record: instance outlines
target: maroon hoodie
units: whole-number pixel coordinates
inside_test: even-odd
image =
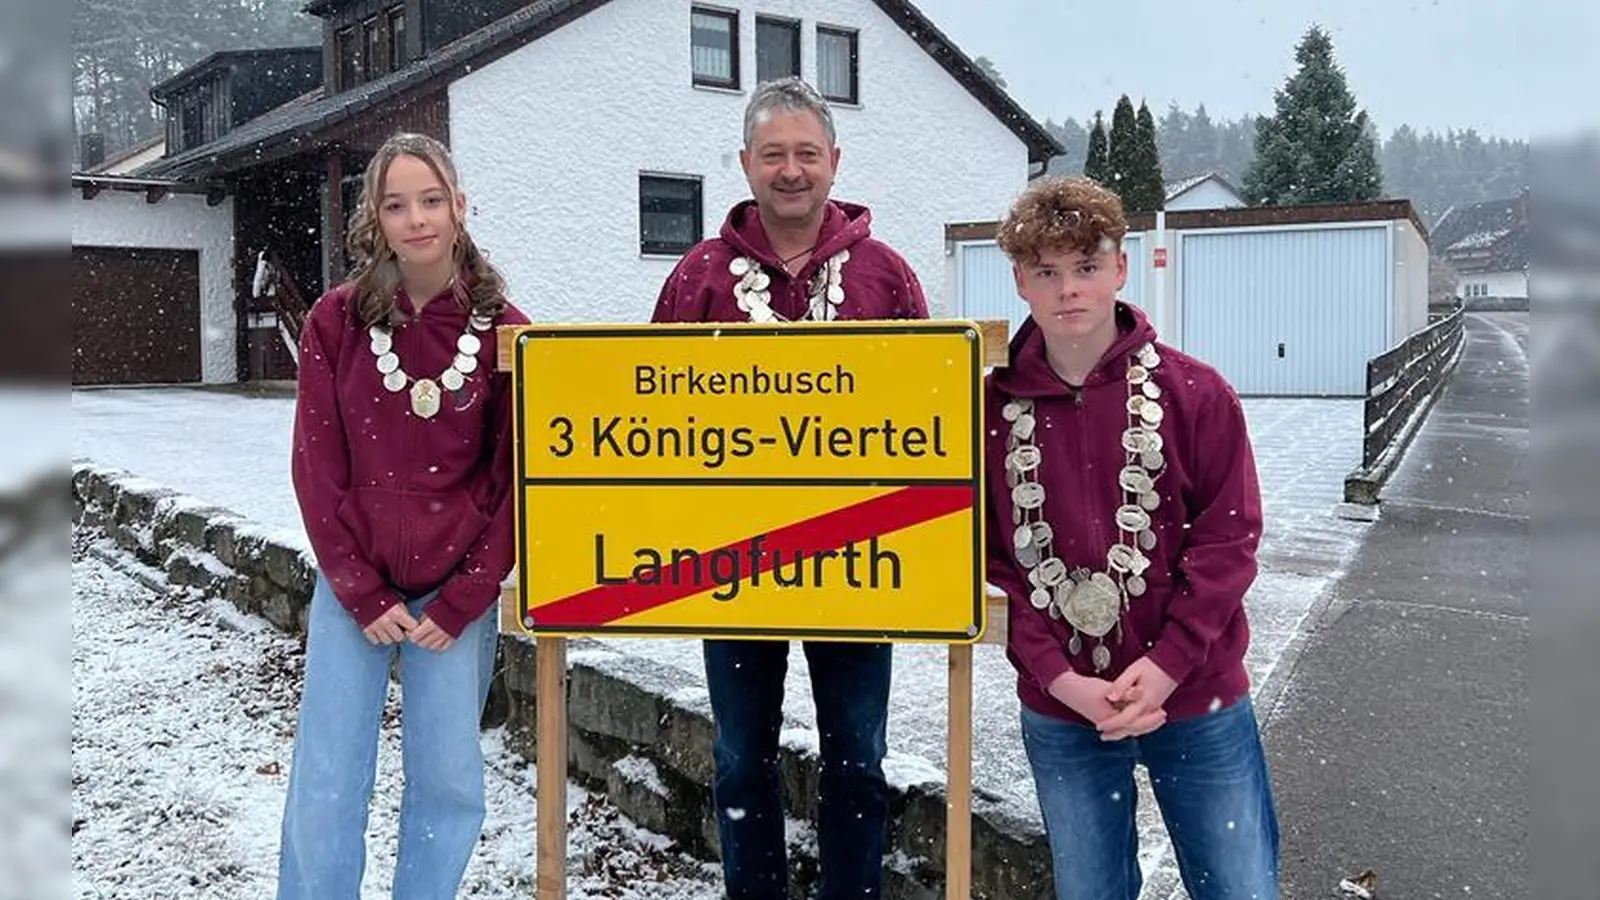
[[[730,209],[718,237],[706,240],[687,251],[663,285],[652,319],[656,322],[740,322],[749,320],[749,314],[738,307],[733,288],[738,279],[728,271],[731,260],[741,256],[755,259],[770,276],[770,307],[788,321],[800,321],[808,310],[807,288],[813,275],[828,258],[848,248],[850,256],[840,272],[845,298],[838,311],[838,318],[859,320],[926,319],[928,314],[920,281],[905,260],[893,249],[870,235],[871,212],[864,206],[829,200],[817,245],[806,265],[791,279],[769,244],[754,200],[744,200]]]
[[[1031,605],[1027,570],[1017,560],[1011,543],[1012,499],[1004,477],[1008,424],[1000,414],[1007,397],[1034,398],[1036,425],[1034,440],[1044,455],[1037,474],[1046,491],[1044,513],[1054,532],[1054,551],[1069,567],[1104,571],[1107,551],[1118,535],[1113,513],[1124,500],[1117,476],[1127,460],[1119,438],[1128,425],[1126,375],[1128,355],[1157,335],[1140,309],[1117,304],[1118,338],[1076,392],[1057,376],[1045,358],[1043,336],[1030,318],[1013,337],[1009,367],[993,370],[987,381],[988,580],[1009,598],[1008,655],[1018,672],[1019,699],[1034,711],[1085,724],[1085,719],[1049,695],[1047,687],[1070,667],[1085,675],[1113,680],[1131,663],[1145,655],[1179,684],[1163,708],[1174,721],[1232,704],[1248,692],[1249,680],[1243,661],[1250,634],[1242,599],[1254,579],[1262,515],[1256,469],[1241,404],[1232,388],[1213,368],[1164,344],[1154,344],[1162,360],[1153,372],[1165,415],[1159,427],[1167,465],[1156,481],[1161,504],[1152,515],[1156,538],[1144,596],[1132,598],[1122,618],[1123,642],[1112,631],[1104,639],[1113,656],[1109,670],[1096,674],[1088,656],[1097,640],[1084,636],[1084,650],[1074,657],[1066,649],[1073,628]]]
[[[341,603],[363,628],[400,600],[440,589],[423,613],[454,637],[496,603],[501,584],[514,563],[511,389],[509,375],[496,371],[495,331],[479,332],[478,366],[458,392],[443,391],[440,412],[426,420],[411,411],[409,389],[391,393],[382,383],[367,328],[355,318],[348,283],[321,296],[306,319],[301,340],[292,476],[305,527],[321,571]],[[407,374],[436,380],[456,356],[456,343],[467,326],[468,313],[447,293],[426,303],[419,318],[393,330],[393,348]],[[526,316],[509,304],[495,324],[526,324]],[[415,309],[402,290],[397,307],[410,320]]]

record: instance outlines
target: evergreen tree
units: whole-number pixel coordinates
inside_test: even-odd
[[[1154,119],[1147,105],[1141,102],[1136,118],[1136,132],[1133,164],[1132,187],[1123,197],[1131,209],[1142,211],[1154,211],[1164,208],[1165,188]]]
[[[1004,90],[1009,86],[995,64],[985,56],[980,56],[973,60],[978,69],[991,81]]]
[[[1109,145],[1102,113],[1097,109],[1089,136],[1086,159],[1083,171],[1085,176],[1103,185],[1110,186]]]
[[[1109,138],[1108,157],[1108,168],[1106,185],[1125,199],[1136,169],[1137,124],[1135,111],[1128,96],[1123,93],[1115,106]]]
[[[1295,49],[1298,69],[1275,94],[1276,114],[1257,120],[1255,159],[1245,177],[1244,190],[1249,201],[1259,205],[1364,201],[1379,198],[1383,188],[1376,153],[1376,141],[1365,111],[1358,111],[1342,70],[1335,62],[1331,37],[1319,26],[1312,26]]]

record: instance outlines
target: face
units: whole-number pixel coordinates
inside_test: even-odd
[[[821,120],[811,112],[786,112],[772,111],[766,120],[755,127],[748,148],[741,150],[740,157],[751,191],[764,215],[770,220],[788,223],[803,223],[819,216],[831,190],[840,155],[839,148],[831,144]]]
[[[1114,313],[1116,298],[1126,279],[1127,261],[1124,250],[1103,248],[1091,254],[1061,249],[1045,251],[1033,264],[1013,264],[1018,293],[1029,305],[1033,319],[1046,336],[1077,343],[1093,341],[1115,333]]]
[[[465,197],[458,192],[453,193],[429,164],[416,156],[401,154],[391,162],[383,180],[383,193],[378,202],[380,226],[384,237],[403,265],[414,267],[428,267],[446,264],[450,261],[465,206]]]

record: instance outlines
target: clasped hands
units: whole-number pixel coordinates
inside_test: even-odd
[[[1048,688],[1051,695],[1095,725],[1103,740],[1112,741],[1148,734],[1164,725],[1167,717],[1163,706],[1177,686],[1176,682],[1147,657],[1142,657],[1133,663],[1114,681],[1082,675],[1070,670],[1055,679]]]
[[[407,640],[426,649],[441,652],[448,649],[454,642],[454,638],[425,615],[420,622],[411,615],[404,603],[397,603],[363,629],[363,633],[371,644],[392,644]]]

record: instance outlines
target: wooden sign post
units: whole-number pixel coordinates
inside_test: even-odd
[[[898,321],[778,325],[510,326],[499,328],[498,365],[513,374],[516,416],[518,580],[501,598],[502,631],[533,636],[537,655],[537,900],[566,900],[566,639],[571,636],[802,639],[946,643],[949,648],[946,898],[968,900],[971,891],[972,645],[996,633],[984,576],[983,371],[1006,362],[1006,322]]]

